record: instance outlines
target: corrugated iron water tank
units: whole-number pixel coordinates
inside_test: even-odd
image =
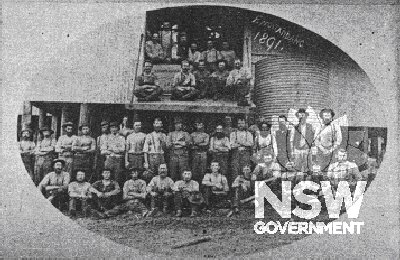
[[[265,116],[268,120],[272,120],[272,116],[282,115],[287,115],[288,110],[292,108],[296,109],[311,106],[316,112],[325,107],[329,107],[328,98],[329,88],[328,84],[329,78],[329,66],[328,62],[312,56],[307,55],[289,54],[269,54],[255,63],[255,101],[259,115]]]

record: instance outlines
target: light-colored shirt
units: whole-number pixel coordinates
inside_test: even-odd
[[[68,193],[70,197],[76,197],[87,198],[91,197],[91,194],[89,190],[91,186],[92,185],[88,182],[82,182],[74,181],[76,182],[71,182],[68,186]]]
[[[355,163],[348,161],[344,161],[346,162],[336,162],[332,164],[328,167],[327,177],[331,179],[342,180],[350,180],[350,178],[354,177],[357,181],[362,179],[362,175],[360,173],[358,169],[358,167]]]
[[[195,77],[194,76],[191,72],[185,73],[181,72],[176,73],[174,77],[174,86],[176,87],[180,86],[179,87],[185,86],[190,87],[188,86],[194,87],[196,83]]]
[[[210,149],[211,151],[220,152],[229,152],[230,148],[231,150],[230,142],[228,137],[224,137],[220,139],[219,140],[216,136],[210,138]]]
[[[215,187],[219,186],[221,187],[223,191],[228,192],[229,190],[229,188],[227,180],[225,176],[219,173],[218,174],[208,173],[204,175],[202,182],[203,185]]]
[[[232,72],[231,70],[227,79],[227,85],[230,85],[237,84],[239,80],[243,81],[247,81],[251,79],[251,73],[249,69],[243,67],[239,69],[233,69]]]
[[[106,142],[109,134],[103,134],[99,136],[98,135],[96,143],[97,145],[97,149],[99,149],[100,150],[102,146],[106,145]]]
[[[202,56],[201,52],[197,51],[192,52],[192,51],[189,47],[188,56],[188,60],[191,62],[199,62],[199,61],[202,57]]]
[[[55,148],[55,151],[61,155],[68,155],[72,154],[72,146],[75,141],[76,143],[77,137],[76,135],[67,136],[69,135],[63,135],[59,137],[57,144]]]
[[[199,191],[199,184],[197,181],[191,180],[188,182],[187,182],[183,180],[179,180],[175,182],[173,189],[175,191],[180,191],[180,189],[182,189],[189,192]]]
[[[150,191],[155,187],[159,189],[173,188],[174,184],[174,181],[169,177],[165,177],[163,180],[159,175],[154,177],[153,177],[149,184],[147,188],[149,192]]]
[[[96,143],[95,139],[87,135],[81,135],[83,136],[79,136],[73,141],[72,146],[73,151],[81,152],[80,151],[94,152],[96,148]]]
[[[135,192],[137,196],[134,197],[138,197],[138,195],[143,198],[145,198],[147,193],[146,188],[146,183],[145,181],[140,179],[135,179],[137,180],[130,179],[124,183],[123,192],[123,198],[125,199],[129,199],[129,196],[134,196],[134,194]]]
[[[326,126],[318,127],[315,132],[315,143],[317,147],[322,146],[325,148],[329,149],[333,147],[333,146],[337,147],[341,144],[342,140],[342,135],[341,130],[339,125],[333,122],[330,125]]]
[[[19,142],[19,149],[21,153],[33,153],[35,149],[35,143],[32,141],[27,141],[23,140]]]
[[[221,59],[222,59],[221,53],[217,50],[214,48],[210,49],[212,50],[207,50],[203,51],[203,59],[207,62],[216,62]]]
[[[66,189],[68,189],[68,185],[70,182],[70,174],[67,172],[62,171],[60,174],[54,173],[56,172],[51,172],[45,175],[45,176],[41,182],[39,183],[39,187],[40,189],[45,188],[48,186],[57,186]]]
[[[234,50],[221,50],[220,53],[222,59],[226,61],[226,62],[229,67],[233,67],[234,66],[234,62],[236,57],[236,54]]]
[[[154,153],[163,154],[164,152],[163,148],[166,143],[167,137],[164,133],[160,132],[157,132],[153,131],[153,132],[146,135],[145,142],[143,149],[143,152],[146,153]]]
[[[35,154],[40,155],[48,154],[54,151],[56,144],[56,143],[55,139],[50,139],[44,139],[38,142],[35,148]]]
[[[140,154],[143,153],[144,143],[145,145],[146,134],[145,134],[141,132],[135,133],[136,132],[129,134],[126,140],[126,149],[128,153],[136,154]]]
[[[100,149],[103,154],[108,151],[109,152],[111,152],[111,155],[120,155],[125,152],[125,138],[122,136],[118,134],[114,135],[115,134],[110,134],[106,139],[105,143],[103,144],[102,145]]]
[[[156,42],[151,41],[147,41],[146,44],[145,49],[146,53],[149,58],[158,58],[163,59],[165,56],[163,49],[161,44]]]
[[[237,147],[240,149],[240,148],[251,147],[254,145],[253,138],[252,134],[248,131],[238,131],[240,130],[233,132],[230,135],[230,143],[232,148]]]

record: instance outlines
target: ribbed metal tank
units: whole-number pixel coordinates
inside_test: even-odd
[[[265,58],[256,62],[255,67],[255,98],[258,114],[266,117],[267,119],[272,120],[272,116],[277,116],[282,114],[286,115],[289,109],[307,108],[307,106],[311,106],[316,111],[328,106],[328,93],[329,67],[326,61],[313,57],[303,55],[285,54],[268,54]]]

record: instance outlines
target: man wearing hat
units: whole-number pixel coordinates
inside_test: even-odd
[[[176,212],[176,217],[182,217],[182,207],[190,206],[191,210],[191,217],[196,217],[199,207],[204,201],[199,190],[199,183],[191,179],[193,174],[189,171],[184,171],[182,174],[182,180],[176,181],[173,188],[174,194],[174,201]]]
[[[209,142],[210,136],[204,132],[204,124],[198,117],[195,122],[196,131],[191,134],[192,144],[191,148],[192,152],[192,169],[193,179],[199,183],[203,178],[203,174],[207,171],[207,153],[209,146]]]
[[[52,162],[55,156],[54,152],[56,144],[56,140],[52,138],[53,131],[48,127],[43,127],[40,131],[41,140],[37,142],[35,149],[35,156],[34,177],[34,181],[35,185],[38,185],[45,175],[52,171]]]
[[[142,170],[144,169],[144,154],[143,150],[145,142],[146,136],[141,130],[142,124],[138,117],[135,116],[133,126],[133,133],[127,136],[126,144],[125,166],[127,169],[134,168]]]
[[[342,135],[340,126],[336,123],[332,122],[335,114],[332,109],[325,108],[320,111],[319,116],[322,120],[323,123],[322,126],[317,128],[315,132],[315,145],[318,149],[317,156],[317,162],[321,167],[321,172],[326,172],[329,165],[335,161],[335,156],[341,144],[342,140]]]
[[[246,125],[246,122],[244,118],[238,118],[238,130],[231,133],[230,138],[230,143],[232,151],[231,164],[232,169],[231,170],[231,176],[229,176],[230,183],[235,180],[244,165],[250,164],[252,149],[254,144],[253,137],[251,133],[245,129]]]
[[[183,60],[181,64],[181,71],[175,74],[173,83],[173,87],[172,91],[171,100],[194,100],[199,96],[200,92],[199,90],[195,88],[196,84],[196,81],[194,76],[190,71],[190,65],[189,61],[185,60]]]
[[[19,143],[19,148],[22,160],[24,164],[26,170],[33,180],[34,180],[34,156],[35,144],[31,139],[31,135],[32,131],[28,126],[21,131],[21,140]]]
[[[290,140],[295,166],[294,166],[297,171],[307,172],[312,170],[312,157],[311,148],[314,143],[314,136],[315,134],[312,125],[306,122],[307,118],[309,115],[304,108],[300,108],[295,114],[299,120],[299,124],[294,127],[293,131],[291,131],[291,135]]]
[[[109,134],[109,122],[107,121],[102,121],[101,124],[101,135],[97,137],[96,142],[96,165],[95,170],[96,168],[96,174],[95,179],[98,180],[100,179],[100,175],[102,172],[104,168],[105,156],[104,154],[101,154],[101,150],[100,148],[105,145]]]
[[[144,168],[149,169],[154,173],[158,172],[159,165],[165,163],[164,155],[166,148],[166,140],[167,138],[165,134],[161,132],[162,130],[163,124],[160,118],[155,118],[153,125],[154,131],[146,135],[144,147],[143,148],[145,164],[144,163]]]
[[[63,125],[63,126],[66,132],[66,134],[59,137],[55,150],[58,154],[58,158],[65,160],[64,171],[70,172],[69,173],[72,177],[73,157],[72,143],[76,142],[77,136],[73,134],[73,129],[74,125],[72,122],[68,122],[64,124]]]
[[[112,122],[110,125],[110,133],[107,138],[105,143],[101,147],[101,154],[106,155],[105,163],[104,167],[113,171],[114,173],[114,178],[116,182],[122,186],[126,178],[123,176],[124,170],[125,145],[125,138],[119,134],[119,124],[116,122]]]
[[[189,148],[191,144],[191,139],[190,135],[186,132],[182,131],[182,119],[179,117],[174,118],[175,131],[168,134],[167,139],[167,146],[170,150],[170,166],[169,166],[171,178],[175,181],[179,180],[181,175],[183,171],[190,170],[189,165]]]
[[[138,101],[159,101],[161,96],[163,92],[162,88],[160,87],[156,76],[153,72],[152,70],[153,66],[151,62],[152,61],[146,61],[144,65],[144,70],[142,74],[142,75],[137,77],[137,83],[133,93],[138,99]]]
[[[47,174],[40,183],[38,187],[40,191],[44,192],[45,197],[58,209],[62,210],[64,205],[68,202],[68,186],[70,182],[70,174],[62,170],[65,166],[65,161],[61,159],[54,159],[52,164],[54,171]]]
[[[79,169],[83,170],[86,174],[86,176],[91,176],[92,168],[94,159],[94,155],[96,151],[96,143],[94,138],[89,135],[90,129],[89,125],[86,123],[84,123],[79,126],[79,130],[81,133],[72,144],[72,151],[74,152],[73,159],[73,169]],[[71,176],[73,180],[75,176]]]

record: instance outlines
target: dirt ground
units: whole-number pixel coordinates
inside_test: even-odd
[[[203,213],[201,216],[194,218],[185,217],[179,218],[169,215],[166,216],[162,215],[150,218],[139,219],[133,215],[121,215],[114,218],[98,220],[87,218],[78,218],[77,221],[81,226],[121,244],[136,248],[142,251],[160,254],[164,256],[189,257],[204,257],[208,258],[241,256],[271,249],[272,248],[291,243],[306,236],[305,234],[297,235],[280,234],[279,232],[273,235],[266,233],[262,235],[257,235],[254,231],[254,226],[257,221],[261,220],[265,223],[271,220],[281,221],[282,224],[288,219],[281,219],[279,215],[271,208],[266,208],[264,219],[254,219],[254,208],[243,209],[240,215],[229,218],[225,217],[229,209],[221,209],[211,214]],[[192,239],[204,236],[210,236],[212,240],[198,244],[175,249],[172,248],[173,246]],[[320,216],[312,221],[324,221],[328,220],[327,213],[321,212]]]

